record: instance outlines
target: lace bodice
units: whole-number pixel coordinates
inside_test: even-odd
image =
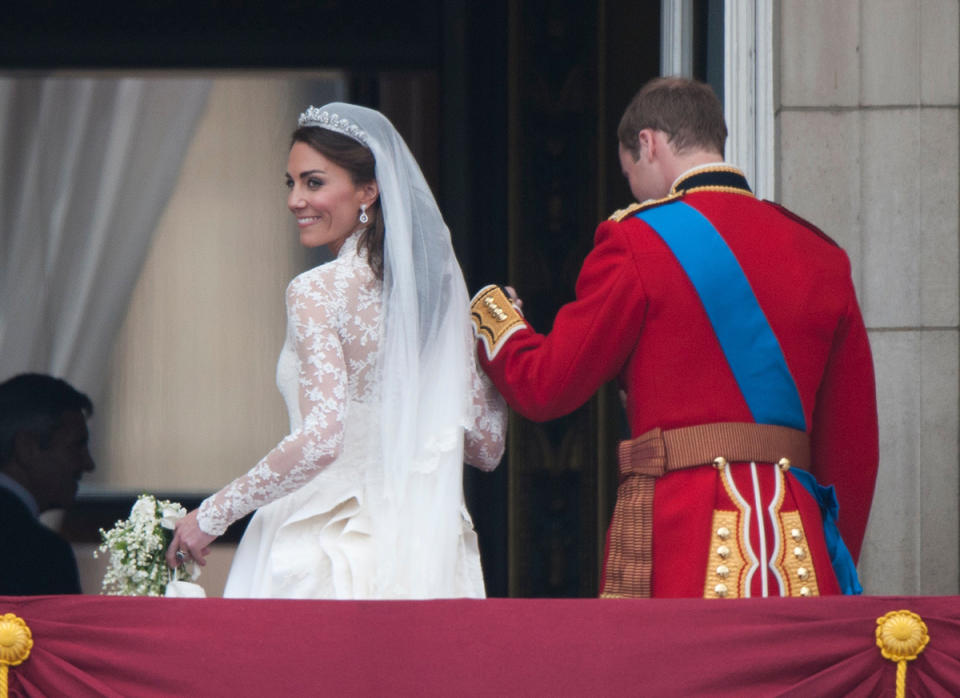
[[[201,503],[198,520],[201,530],[219,536],[233,522],[257,508],[300,488],[340,456],[350,403],[375,404],[379,396],[378,363],[382,332],[381,284],[357,249],[357,234],[347,238],[336,259],[297,276],[286,289],[287,332],[277,369],[277,383],[286,403],[290,419],[290,432],[256,466]],[[472,410],[465,417],[465,461],[488,471],[496,467],[503,453],[506,428],[506,405],[487,377],[474,364],[471,373]]]

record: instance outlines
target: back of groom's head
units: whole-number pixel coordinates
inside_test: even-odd
[[[658,130],[665,133],[672,148],[679,154],[692,150],[704,150],[723,155],[727,133],[721,102],[709,85],[693,79],[681,77],[661,77],[648,81],[633,98],[625,110],[618,127],[618,139],[625,150],[637,155],[639,132],[644,129]]]

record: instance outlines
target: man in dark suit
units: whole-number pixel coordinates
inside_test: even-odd
[[[88,450],[88,434],[86,422],[93,410],[91,400],[63,380],[40,374],[21,374],[0,384],[0,595],[68,594],[81,592],[77,563],[70,544],[38,519],[39,514],[50,509],[66,508],[74,502],[79,481],[84,473],[92,471],[95,466]]]

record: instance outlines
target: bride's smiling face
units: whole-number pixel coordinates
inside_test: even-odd
[[[347,170],[331,161],[306,143],[298,142],[292,146],[289,155],[286,176],[286,183],[289,190],[287,201],[288,206],[295,216],[299,227],[301,244],[308,247],[328,246],[334,254],[338,252],[346,238],[360,226],[358,218],[362,204],[370,205],[375,201],[378,192],[376,182],[356,184]]]

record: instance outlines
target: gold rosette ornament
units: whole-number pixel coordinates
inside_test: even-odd
[[[924,650],[930,639],[927,627],[920,616],[907,610],[891,611],[877,619],[876,642],[884,658],[897,663],[896,694],[897,698],[905,697],[905,689],[907,662],[915,659]]]
[[[16,666],[23,663],[30,655],[30,651],[33,647],[33,636],[23,619],[8,612],[5,616],[0,616],[0,698],[7,698],[9,691],[7,684],[7,667]]]
[[[30,629],[22,619],[13,614],[9,613],[0,617],[0,698],[8,698],[8,666],[18,666],[27,659],[33,646],[33,641]]]

